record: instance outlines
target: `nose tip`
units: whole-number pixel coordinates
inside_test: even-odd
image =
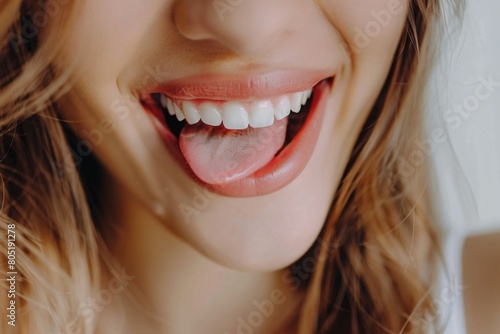
[[[277,0],[179,0],[174,9],[174,20],[180,34],[191,41],[211,40],[242,56],[252,56],[266,51],[277,44],[282,36],[294,28],[292,22],[297,11],[294,4],[299,1]]]

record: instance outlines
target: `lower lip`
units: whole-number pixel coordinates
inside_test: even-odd
[[[227,197],[249,197],[265,195],[275,192],[283,188],[293,181],[303,170],[308,162],[316,145],[319,136],[321,124],[325,114],[327,97],[333,83],[325,80],[315,86],[312,98],[313,98],[308,116],[299,132],[293,139],[273,160],[250,176],[223,184],[208,184],[200,180],[194,173],[185,159],[179,147],[178,139],[170,131],[167,125],[159,121],[155,111],[145,105],[146,109],[152,117],[156,128],[167,146],[180,165],[193,180],[210,191]]]

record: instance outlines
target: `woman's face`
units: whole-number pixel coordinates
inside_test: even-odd
[[[334,194],[358,134],[385,80],[404,27],[408,4],[406,0],[165,0],[85,0],[70,24],[70,34],[58,63],[67,66],[76,59],[74,88],[61,102],[63,116],[82,140],[76,150],[77,161],[91,152],[97,156],[125,194],[156,217],[159,222],[206,256],[230,267],[254,270],[274,270],[292,263],[312,245],[322,227]]]

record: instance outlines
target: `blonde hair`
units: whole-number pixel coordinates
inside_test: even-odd
[[[48,7],[39,7],[27,2],[7,1],[3,9],[10,9],[0,13],[3,35],[0,54],[0,103],[1,117],[0,166],[2,205],[0,216],[0,228],[2,235],[7,236],[7,228],[14,226],[15,239],[16,305],[16,327],[9,325],[10,319],[3,314],[0,321],[1,333],[65,333],[75,328],[80,328],[82,333],[93,333],[92,328],[79,315],[82,304],[89,296],[93,296],[99,283],[101,262],[98,255],[101,248],[93,223],[86,197],[72,159],[63,130],[54,106],[54,101],[67,90],[67,81],[69,74],[56,75],[50,64],[56,54],[64,33],[61,28],[57,34],[48,34],[42,43],[39,35],[44,23],[48,25]],[[55,27],[63,27],[70,18],[72,11],[65,8],[65,15],[53,15],[51,24]],[[7,267],[7,243],[1,242],[0,247],[2,269]],[[5,311],[10,301],[4,293],[0,298],[0,307]],[[46,1],[43,6],[57,6],[62,11],[61,5],[55,1]],[[37,13],[41,23],[36,25],[31,19]],[[10,285],[2,278],[2,288],[10,290]]]
[[[298,326],[300,333],[426,333],[433,324],[412,320],[433,312],[430,293],[434,269],[433,263],[439,247],[432,224],[433,210],[429,202],[428,171],[421,167],[409,175],[402,172],[399,158],[410,159],[417,139],[422,137],[423,89],[430,70],[436,43],[431,36],[440,28],[442,9],[437,0],[413,0],[411,4],[406,28],[386,82],[355,145],[320,237],[335,250],[323,248],[320,253],[324,261],[316,261],[312,277],[304,286],[305,295]],[[81,313],[82,304],[100,288],[102,275],[115,271],[91,213],[86,190],[76,168],[62,123],[58,116],[55,102],[68,88],[67,84],[71,71],[57,74],[51,65],[60,44],[63,27],[75,11],[74,4],[64,4],[65,14],[52,17],[50,28],[58,31],[58,35],[46,34],[41,39],[39,30],[28,36],[25,29],[33,23],[35,12],[59,2],[50,0],[39,6],[33,1],[17,1],[7,0],[0,5],[0,53],[0,128],[2,134],[0,144],[0,167],[2,204],[0,231],[5,236],[9,227],[15,226],[16,248],[17,333],[71,333],[78,328],[81,333],[91,334],[94,330],[93,318],[85,318]],[[7,268],[7,245],[0,242],[0,256],[2,268]],[[8,318],[2,315],[0,325],[2,333],[9,333]],[[3,293],[0,297],[0,307],[5,311],[10,301]],[[3,279],[0,285],[8,291],[10,285]]]

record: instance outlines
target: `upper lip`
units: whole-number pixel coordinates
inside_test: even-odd
[[[329,72],[316,70],[281,70],[277,71],[260,73],[234,74],[225,73],[221,74],[204,74],[172,80],[144,89],[148,95],[154,93],[162,93],[173,99],[186,100],[229,100],[236,99],[240,100],[272,97],[285,94],[308,90],[324,79],[333,75]]]

